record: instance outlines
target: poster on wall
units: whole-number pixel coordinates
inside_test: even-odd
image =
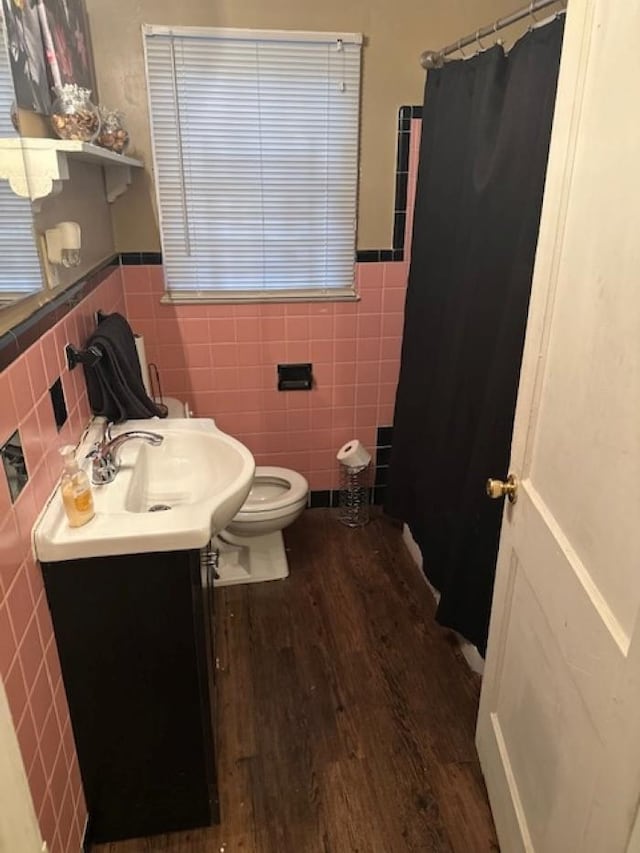
[[[57,87],[69,83],[91,90],[96,101],[97,98],[91,41],[85,4],[83,0],[41,0],[41,26],[52,86]]]
[[[91,42],[87,15],[84,0],[2,0],[6,29],[16,100],[19,107],[46,115],[50,114],[52,102],[55,98],[54,89],[70,82],[91,90],[97,100]]]
[[[1,0],[4,15],[7,46],[11,65],[16,101],[19,107],[48,115],[51,106],[50,81],[40,26],[40,7],[43,0]]]

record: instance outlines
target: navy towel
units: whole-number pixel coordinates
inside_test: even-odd
[[[144,387],[134,335],[125,317],[116,313],[106,315],[88,341],[86,346],[97,347],[102,357],[91,367],[84,366],[89,402],[93,413],[116,423],[131,419],[140,419],[167,416],[167,407],[157,403],[148,396]]]

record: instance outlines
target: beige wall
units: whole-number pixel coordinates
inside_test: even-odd
[[[134,185],[113,207],[115,240],[119,251],[152,251],[160,248],[154,206],[147,102],[141,36],[142,23],[191,26],[211,26],[361,32],[366,37],[363,55],[362,124],[358,248],[387,248],[391,246],[397,111],[400,104],[422,104],[424,77],[418,58],[423,49],[437,49],[523,4],[515,0],[320,0],[182,0],[179,4],[173,0],[86,0],[90,18],[100,98],[102,102],[125,111],[135,150],[147,164],[144,174],[136,174]]]
[[[79,280],[106,259],[112,257],[115,251],[110,212],[110,204],[106,201],[103,170],[92,165],[69,158],[70,179],[64,182],[61,192],[42,201],[40,211],[34,215],[34,226],[37,234],[41,234],[61,221],[74,221],[80,224],[82,235],[81,261],[78,267],[67,269],[61,266],[55,267],[53,273],[56,278],[51,282],[51,286],[68,286]]]

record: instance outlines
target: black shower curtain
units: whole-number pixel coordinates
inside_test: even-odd
[[[564,22],[562,17],[525,35],[506,56],[499,45],[469,60],[454,61],[428,73],[423,114],[423,127],[399,387],[397,393],[387,512],[406,521],[423,554],[426,576],[442,594],[436,617],[444,625],[456,629],[485,652],[503,503],[485,497],[486,478],[506,475],[546,169]]]

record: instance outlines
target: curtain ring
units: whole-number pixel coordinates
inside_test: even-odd
[[[481,51],[487,50],[486,49],[486,48],[482,42],[480,35],[481,29],[477,29],[475,36],[475,40]]]
[[[560,3],[561,1],[561,7],[555,14],[554,20],[558,20],[565,12],[566,14],[566,0],[559,0]]]
[[[497,36],[497,34],[499,27],[499,19],[494,20],[493,29],[494,36]],[[504,40],[501,38],[496,38],[496,40],[495,44],[501,47],[505,46],[504,45]]]
[[[461,55],[463,59],[467,58],[462,48],[462,38],[460,38],[457,43],[457,49]]]
[[[529,16],[534,23],[530,25],[529,30],[531,30],[533,26],[538,24],[538,20],[535,15],[535,0],[531,0],[529,7]]]

